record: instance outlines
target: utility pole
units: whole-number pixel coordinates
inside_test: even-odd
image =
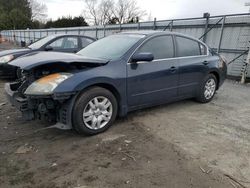
[[[250,63],[250,48],[248,54],[248,55],[243,68],[242,72],[241,83],[244,84],[246,80],[247,74],[248,66]],[[250,2],[246,2],[245,5],[246,7],[250,7],[250,6]],[[250,8],[249,9],[249,14],[250,12]],[[249,40],[248,42],[250,42]]]

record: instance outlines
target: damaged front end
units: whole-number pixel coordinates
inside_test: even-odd
[[[61,83],[51,79],[54,78],[64,77],[62,80],[66,77],[63,75],[71,75],[67,73],[55,73],[37,80],[30,84],[26,83],[29,81],[19,81],[12,83],[6,83],[5,88],[6,95],[8,99],[17,109],[21,111],[24,119],[27,120],[32,120],[37,119],[42,120],[46,120],[50,122],[57,122],[57,127],[61,129],[72,129],[71,122],[71,113],[73,106],[74,96],[77,92],[71,92],[60,94],[56,94],[58,95],[53,94],[53,89],[57,84]]]
[[[53,75],[43,77],[43,78],[36,81],[29,85],[24,82],[19,81],[12,83],[6,83],[5,87],[5,91],[8,99],[17,109],[21,111],[24,119],[27,120],[32,120],[37,119],[42,120],[46,120],[50,122],[57,122],[57,127],[61,129],[71,129],[71,110],[72,110],[75,92],[64,93],[60,95],[55,95],[48,90],[43,93],[41,89],[42,85],[38,83],[50,79],[47,77],[54,77],[60,74],[51,74]],[[43,84],[48,86],[49,82]]]
[[[14,83],[5,83],[5,92],[7,97],[11,104],[21,111],[24,119],[27,120],[35,120],[33,119],[45,120],[56,123],[56,127],[62,129],[72,129],[71,114],[76,96],[77,91],[71,90],[66,92],[56,93],[54,91],[57,87],[65,81],[72,77],[76,74],[84,70],[104,64],[104,62],[98,61],[82,60],[74,58],[70,61],[70,59],[59,62],[43,61],[42,64],[40,60],[37,67],[35,64],[28,64],[28,68],[23,66],[18,66],[19,62],[14,62],[13,66],[22,67],[22,77]]]

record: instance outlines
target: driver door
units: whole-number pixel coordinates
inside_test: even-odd
[[[166,102],[171,100],[177,97],[178,77],[178,60],[173,58],[175,53],[172,35],[165,35],[152,38],[145,42],[135,53],[152,53],[154,56],[154,60],[149,62],[127,63],[127,86],[128,104],[130,109],[138,108]]]

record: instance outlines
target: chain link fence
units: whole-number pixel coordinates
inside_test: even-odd
[[[148,22],[141,22],[133,24],[109,25],[84,27],[60,28],[25,30],[11,30],[1,31],[1,35],[8,40],[20,44],[22,40],[28,44],[46,36],[56,34],[76,34],[90,36],[99,39],[112,34],[124,31],[149,30],[164,30],[182,33],[189,35],[202,40],[213,49],[226,57],[230,64],[228,68],[228,76],[240,77],[247,66],[246,61],[249,47],[250,35],[250,14],[239,14],[215,16],[210,16],[206,13],[203,17],[167,20],[162,20],[158,21],[156,20]],[[250,74],[250,70],[249,68],[245,72]]]

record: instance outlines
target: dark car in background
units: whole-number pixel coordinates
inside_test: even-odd
[[[9,67],[9,62],[19,57],[33,52],[42,51],[54,51],[58,52],[75,53],[77,52],[91,43],[95,41],[96,40],[90,37],[77,35],[65,34],[57,34],[55,35],[51,35],[41,39],[37,41],[30,45],[26,48],[15,49],[7,50],[0,52],[0,78],[15,78],[20,76],[20,71],[16,67],[10,66]]]
[[[215,53],[210,52],[209,47],[199,40],[181,34],[169,32],[144,32],[139,32],[123,33],[110,36],[99,40],[91,44],[76,54],[57,53],[53,52],[47,53],[37,53],[20,58],[11,62],[11,65],[23,70],[21,81],[13,83],[6,83],[5,88],[6,94],[10,102],[20,110],[27,119],[44,119],[53,120],[57,122],[55,126],[62,129],[74,129],[78,132],[90,135],[101,133],[109,128],[118,115],[124,116],[131,111],[179,100],[190,98],[196,98],[198,102],[206,103],[212,100],[216,92],[223,83],[225,79],[227,71],[227,66],[225,60]]]

